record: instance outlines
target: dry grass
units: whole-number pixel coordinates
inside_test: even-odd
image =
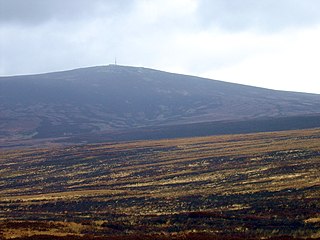
[[[230,135],[195,138],[86,145],[55,148],[29,149],[0,152],[0,218],[4,220],[17,221],[67,221],[76,234],[80,235],[86,233],[101,235],[148,233],[182,233],[187,231],[206,232],[210,230],[215,233],[236,235],[242,233],[252,236],[273,236],[288,235],[294,237],[318,236],[320,229],[318,218],[320,189],[320,129],[238,135]],[[35,234],[70,234],[67,228],[40,231],[35,229],[30,234],[28,229],[18,229],[21,233],[14,233],[15,229],[7,226],[2,233],[4,237]],[[91,222],[84,227],[83,221]],[[104,224],[96,225],[97,220]]]

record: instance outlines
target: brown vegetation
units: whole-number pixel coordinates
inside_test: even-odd
[[[232,135],[168,140],[99,144],[51,148],[2,151],[0,155],[0,239],[105,239],[255,239],[265,237],[277,239],[314,238],[320,237],[320,224],[319,220],[320,204],[320,177],[318,172],[320,165],[320,129],[240,135]]]

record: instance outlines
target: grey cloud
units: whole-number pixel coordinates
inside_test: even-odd
[[[76,20],[90,17],[94,18],[99,16],[99,14],[112,16],[130,8],[134,3],[134,1],[126,0],[53,0],[0,0],[0,23],[5,24],[34,25],[41,24],[54,19],[60,21]]]
[[[320,22],[320,15],[317,11],[320,7],[320,0],[197,0],[192,1],[156,0],[0,0],[0,75],[10,75],[36,73],[63,70],[80,67],[109,64],[117,57],[118,63],[124,65],[135,65],[200,75],[207,72],[218,71],[224,68],[232,75],[232,65],[237,71],[237,64],[255,54],[261,54],[258,49],[265,48],[266,41],[262,41],[262,47],[254,39],[250,42],[251,37],[258,36],[262,39],[273,34],[280,39],[286,39],[278,45],[291,41],[290,33],[281,30],[292,26],[300,34],[298,27],[304,29]],[[249,34],[243,38],[237,34],[230,37],[230,32],[243,30],[250,32],[255,31],[266,31],[266,34]],[[311,56],[310,65],[314,66],[315,57]],[[310,43],[317,50],[316,40]],[[242,73],[241,72],[233,78],[237,79]],[[317,77],[316,66],[313,75]],[[216,31],[216,27],[226,31]],[[303,40],[307,46],[310,41]],[[249,41],[248,47],[243,41]],[[186,9],[184,4],[190,4]],[[270,43],[272,49],[274,44]]]
[[[215,26],[230,31],[240,31],[249,28],[253,28],[262,31],[277,31],[285,28],[312,25],[320,22],[320,16],[318,11],[320,8],[320,1],[316,0],[199,0],[198,15],[203,27]]]

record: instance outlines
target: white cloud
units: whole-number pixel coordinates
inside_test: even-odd
[[[249,29],[261,32],[271,32],[280,31],[289,27],[304,27],[319,23],[320,17],[318,10],[320,6],[320,2],[317,0],[241,0],[199,0],[199,7],[198,16],[204,26],[217,26],[225,30],[233,32]]]
[[[259,36],[259,35],[248,37],[248,40],[255,49],[255,53],[250,53],[234,64],[215,69],[209,70],[202,74],[208,77],[220,79],[227,81],[276,89],[298,91],[316,93],[320,93],[320,77],[318,69],[318,64],[320,61],[320,49],[317,44],[320,40],[320,25],[311,29],[294,31],[288,31],[284,33],[267,36]],[[239,49],[245,53],[249,49],[240,45]]]

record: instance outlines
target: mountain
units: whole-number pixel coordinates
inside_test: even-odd
[[[209,130],[212,123],[218,128],[220,124],[229,124],[231,133],[236,131],[231,131],[232,123],[248,123],[252,126],[260,121],[260,125],[265,126],[270,122],[282,121],[280,129],[286,127],[287,123],[297,118],[308,127],[320,126],[320,95],[303,93],[278,91],[236,84],[191,76],[176,74],[145,68],[110,65],[35,75],[0,77],[0,139],[14,139],[18,140],[83,136],[94,136],[102,133],[110,136],[119,134],[151,130],[161,132],[165,130],[172,133],[171,129],[181,128],[180,132],[192,128],[202,128],[205,124]],[[197,129],[193,129],[196,136]]]

